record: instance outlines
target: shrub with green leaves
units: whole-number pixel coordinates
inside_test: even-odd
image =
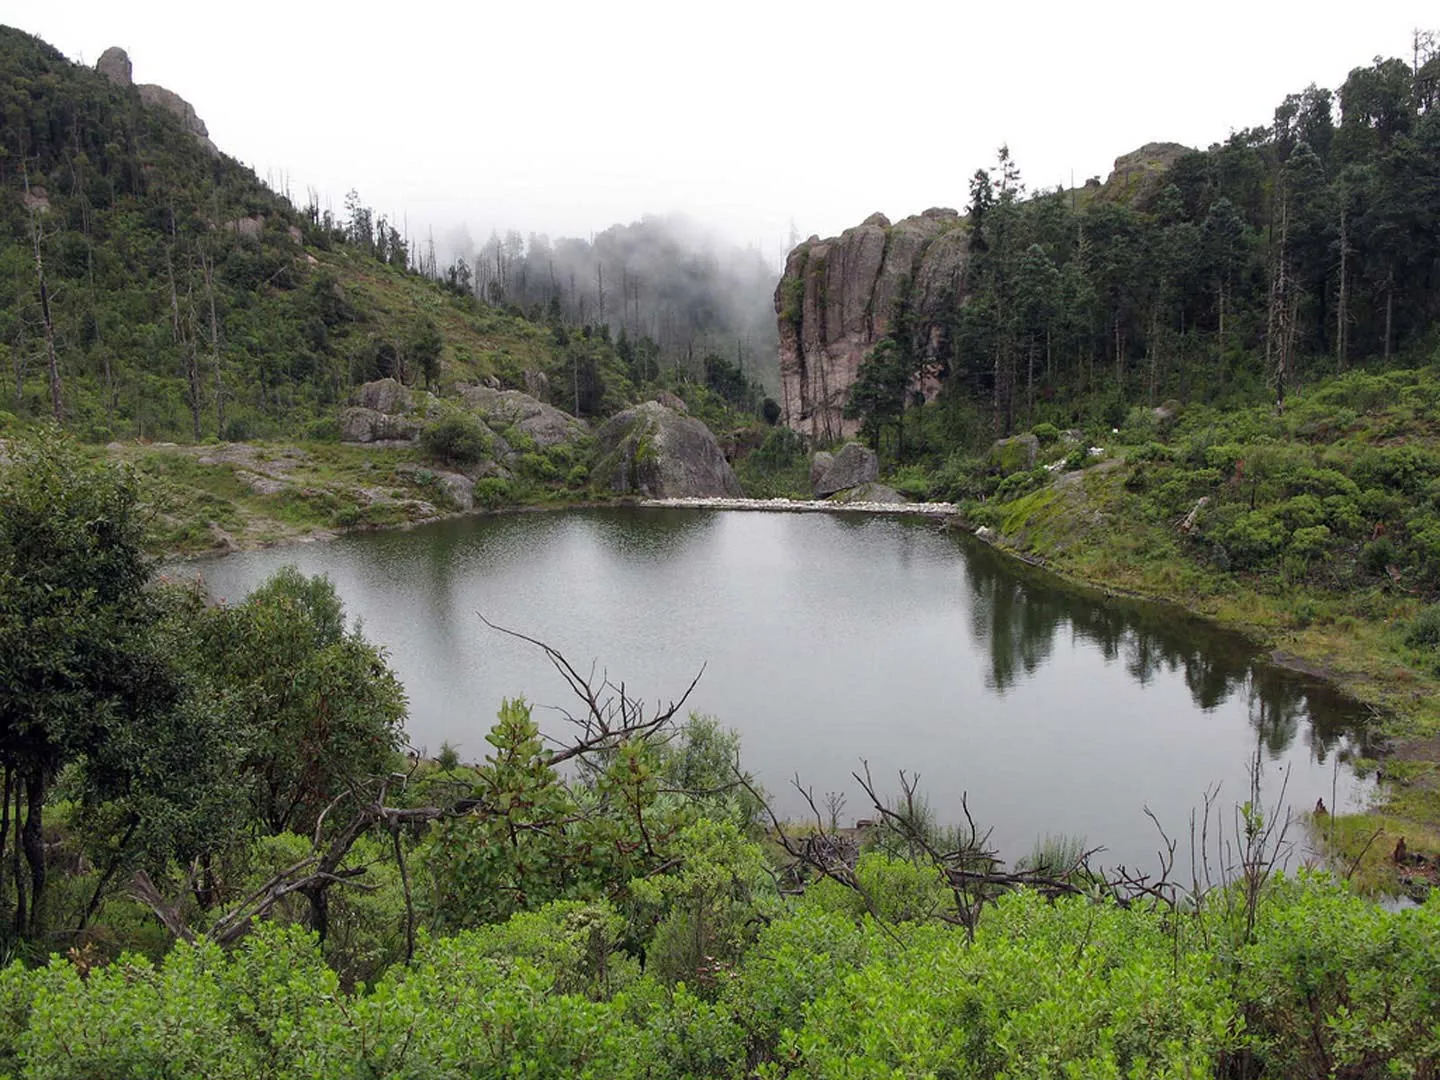
[[[458,465],[472,465],[487,459],[492,453],[493,441],[487,429],[474,417],[461,413],[452,413],[428,425],[420,434],[421,447],[427,455],[449,464]]]

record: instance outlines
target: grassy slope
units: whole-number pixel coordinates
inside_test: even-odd
[[[1374,711],[1391,748],[1380,770],[1386,782],[1377,812],[1336,826],[1336,841],[1356,855],[1378,828],[1364,866],[1377,871],[1401,834],[1411,847],[1440,851],[1440,657],[1432,647],[1408,645],[1406,630],[1436,594],[1436,556],[1429,546],[1440,467],[1440,370],[1426,369],[1333,379],[1292,398],[1283,416],[1267,406],[1223,414],[1195,410],[1166,431],[1148,415],[1133,416],[1100,463],[1059,477],[1016,498],[971,506],[973,519],[999,530],[1000,544],[1077,583],[1176,603],[1255,639],[1277,662],[1325,675]],[[1319,509],[1329,535],[1296,533],[1307,526],[1292,515],[1315,508],[1300,496],[1329,490]],[[1236,551],[1260,527],[1273,527],[1241,561],[1221,552],[1227,542]],[[1210,498],[1189,535],[1177,527],[1201,496]],[[1387,560],[1375,554],[1377,535],[1385,538]]]

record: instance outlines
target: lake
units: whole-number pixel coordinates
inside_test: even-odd
[[[1153,864],[1159,836],[1143,812],[1147,806],[1185,850],[1191,813],[1215,784],[1227,809],[1249,796],[1248,766],[1258,756],[1267,806],[1284,790],[1292,808],[1363,806],[1370,788],[1345,763],[1364,751],[1363,712],[1324,685],[1256,662],[1247,643],[1166,608],[1097,601],[1056,586],[938,521],[866,514],[757,512],[631,507],[468,517],[399,532],[370,533],[186,564],[202,573],[213,596],[235,602],[285,563],[329,576],[368,638],[382,645],[410,695],[410,741],[433,753],[447,740],[468,760],[484,757],[483,737],[502,698],[521,696],[540,706],[577,706],[539,649],[485,627],[477,614],[554,646],[583,671],[591,667],[649,701],[671,700],[705,667],[689,705],[741,733],[743,763],[763,781],[782,814],[799,815],[803,805],[788,781],[795,775],[821,799],[831,791],[846,797],[842,823],[873,815],[851,773],[867,762],[882,791],[897,790],[897,770],[914,773],[939,818],[958,821],[962,798],[1007,859],[1027,853],[1037,837],[1061,832],[1105,847],[1102,863]],[[559,737],[566,727],[557,710],[540,709],[541,727]]]

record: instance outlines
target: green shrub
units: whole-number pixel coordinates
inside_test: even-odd
[[[1030,431],[1039,439],[1041,446],[1047,446],[1052,444],[1060,438],[1060,430],[1055,425],[1047,422],[1043,422],[1033,426]]]
[[[512,505],[518,501],[515,485],[510,481],[500,477],[486,477],[475,482],[473,489],[473,497],[476,505],[486,509],[497,509]]]
[[[339,443],[342,435],[338,419],[331,417],[323,417],[308,422],[303,429],[302,438],[314,442]]]
[[[932,495],[932,481],[924,469],[917,465],[906,465],[897,469],[889,479],[890,485],[901,494],[916,501],[927,501]]]
[[[1440,604],[1435,604],[1424,608],[1405,628],[1404,641],[1408,646],[1418,649],[1433,650],[1440,646]]]
[[[427,455],[452,465],[473,465],[489,457],[492,450],[492,440],[489,433],[479,421],[465,414],[452,413],[428,425],[422,432],[420,438],[421,448]]]

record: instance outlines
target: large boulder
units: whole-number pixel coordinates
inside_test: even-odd
[[[834,462],[834,454],[827,451],[816,451],[812,457],[810,465],[809,476],[810,485],[813,492],[818,488],[823,478]]]
[[[843,504],[853,503],[864,504],[905,504],[910,501],[903,495],[889,486],[877,483],[869,483],[836,493],[832,498],[832,502]]]
[[[414,391],[390,377],[362,384],[352,392],[349,407],[342,410],[339,418],[342,441],[364,443],[416,440],[427,421],[438,409],[438,403],[434,396],[424,391]]]
[[[560,444],[575,442],[589,433],[586,425],[575,417],[526,393],[514,390],[499,390],[482,385],[463,388],[462,394],[467,406],[480,414],[488,426],[496,430],[524,434],[541,450]]]
[[[412,403],[412,398],[410,390],[393,378],[385,378],[363,384],[352,393],[351,400],[354,405],[386,414],[404,413],[410,410]]]
[[[875,482],[878,478],[878,459],[874,451],[858,443],[851,442],[846,444],[835,456],[830,466],[813,486],[814,494],[821,499],[844,490]]]
[[[714,436],[702,422],[652,401],[631,407],[613,417],[599,429],[591,481],[618,493],[632,493],[654,498],[740,497],[743,493]]]
[[[1030,470],[1036,467],[1040,446],[1038,437],[1030,432],[1012,437],[998,440],[993,443],[987,457],[987,463],[993,471],[1007,476],[1013,473]]]
[[[363,407],[350,407],[342,410],[339,421],[342,442],[367,443],[391,441],[413,441],[418,438],[422,427],[421,419],[408,415],[394,415]]]

